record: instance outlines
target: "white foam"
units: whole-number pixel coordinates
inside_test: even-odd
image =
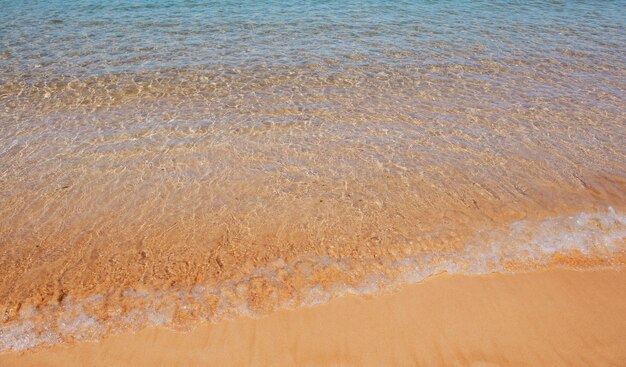
[[[306,256],[291,264],[281,261],[275,262],[264,268],[257,269],[241,279],[224,283],[216,287],[197,286],[187,289],[153,292],[130,290],[122,291],[122,301],[127,300],[142,306],[124,312],[103,295],[96,295],[77,301],[67,296],[60,305],[44,307],[38,310],[26,307],[20,311],[18,319],[0,325],[0,351],[33,349],[38,346],[55,344],[71,339],[97,339],[108,333],[130,328],[135,329],[151,325],[160,326],[180,327],[175,318],[176,313],[193,314],[196,321],[206,320],[213,321],[244,315],[255,317],[263,314],[248,303],[251,281],[261,279],[277,289],[281,289],[279,273],[299,274],[309,278],[315,272],[333,267],[348,273],[352,266],[364,265],[351,259],[336,259],[318,256]],[[480,233],[461,250],[417,255],[396,259],[373,259],[372,262],[384,262],[386,269],[393,272],[374,272],[356,284],[335,283],[326,285],[314,284],[300,290],[290,299],[282,300],[275,294],[267,300],[274,302],[274,309],[317,305],[347,294],[371,294],[407,282],[417,282],[440,272],[472,274],[484,274],[496,271],[507,272],[506,264],[511,262],[539,264],[549,264],[555,254],[579,254],[610,259],[613,254],[626,251],[626,217],[609,208],[605,213],[580,213],[575,216],[554,217],[539,223],[524,221],[512,223],[505,232]],[[93,307],[100,307],[109,306],[107,320],[103,321],[85,311]],[[219,307],[211,312],[199,310],[208,297],[220,299]],[[296,264],[305,260],[310,266],[299,270]]]

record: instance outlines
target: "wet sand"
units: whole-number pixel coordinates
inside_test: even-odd
[[[443,366],[457,365],[468,366],[626,366],[626,272],[613,270],[581,271],[556,269],[528,274],[496,274],[485,276],[439,275],[417,284],[402,287],[394,291],[374,296],[347,296],[316,307],[280,311],[260,319],[241,318],[216,324],[203,324],[188,332],[151,328],[138,332],[111,336],[97,343],[85,342],[42,350],[0,355],[0,366],[277,366],[286,365],[353,366],[408,365]]]
[[[540,271],[560,266],[572,269],[620,269],[626,267],[626,42],[626,14],[618,2],[474,2],[470,1],[214,2],[102,2],[91,0],[3,2],[0,25],[0,366],[303,365],[463,365],[480,364],[543,365],[625,365],[624,275],[613,271],[552,271],[523,275],[476,277],[480,274]],[[348,291],[376,296],[340,298]],[[395,284],[417,284],[381,294]]]

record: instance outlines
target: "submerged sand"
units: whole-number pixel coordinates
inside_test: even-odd
[[[549,271],[521,274],[496,274],[485,276],[442,275],[386,293],[374,296],[347,296],[316,307],[280,311],[259,319],[241,318],[216,324],[204,324],[186,333],[157,328],[111,336],[97,343],[87,342],[55,347],[45,350],[0,354],[0,366],[280,366],[284,365],[313,366],[379,366],[384,365],[407,366],[415,365],[434,366],[626,366],[626,273],[618,270],[583,271],[555,269]]]

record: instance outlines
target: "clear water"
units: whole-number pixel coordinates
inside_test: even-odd
[[[314,1],[133,1],[129,2],[63,1],[0,2],[0,329],[0,350],[23,349],[75,339],[96,338],[116,330],[154,325],[180,326],[244,314],[259,315],[278,308],[319,303],[348,292],[372,292],[406,281],[417,281],[440,271],[475,273],[530,270],[555,265],[579,267],[624,265],[626,238],[626,2],[490,1]]]

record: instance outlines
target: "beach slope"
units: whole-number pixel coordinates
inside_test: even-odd
[[[484,276],[439,275],[421,283],[402,287],[394,291],[374,296],[351,296],[334,300],[322,306],[280,311],[261,319],[244,318],[215,324],[203,324],[186,333],[156,328],[112,336],[98,343],[85,342],[43,350],[0,355],[0,366],[290,366],[348,366],[413,365],[436,366],[626,366],[626,272],[613,270],[581,271],[554,269],[546,271],[524,274],[496,274]]]

